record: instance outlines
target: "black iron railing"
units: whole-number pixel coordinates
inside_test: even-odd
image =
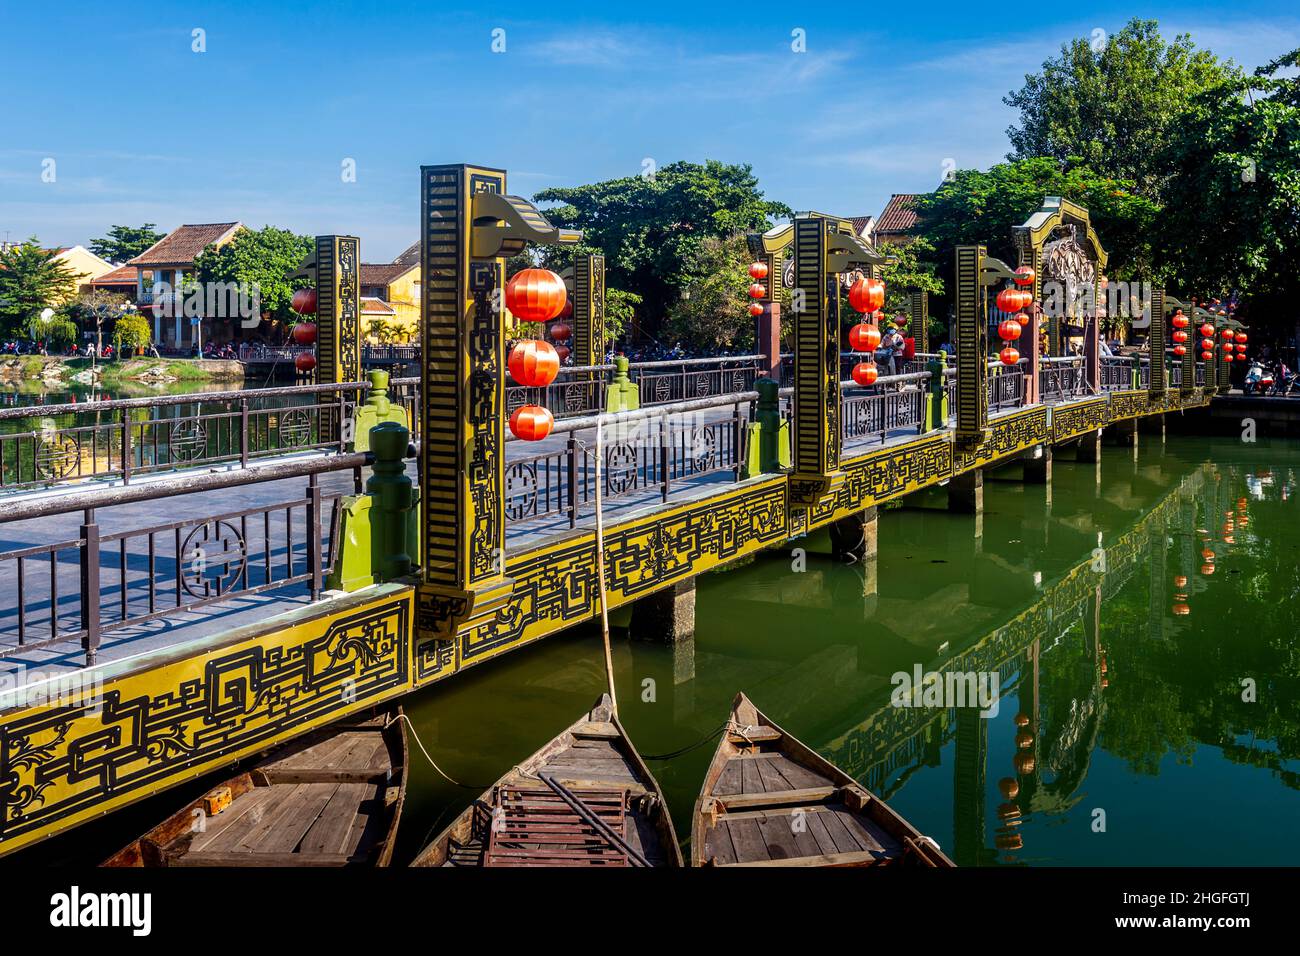
[[[925,404],[929,396],[927,386],[930,376],[928,372],[883,377],[869,388],[859,388],[845,381],[842,402],[842,435],[845,445],[879,440],[882,444],[893,434],[910,431],[923,432],[925,421]]]
[[[1134,388],[1134,370],[1137,360],[1131,356],[1099,356],[1100,387],[1102,391],[1112,391],[1129,390]]]
[[[1028,361],[1022,358],[1016,365],[1006,366],[999,361],[990,365],[986,386],[989,412],[1000,411],[1023,407],[1025,399],[1025,367]]]
[[[61,539],[0,552],[0,655],[80,646],[87,665],[93,664],[105,636],[235,599],[304,585],[311,600],[319,598],[337,549],[337,506],[343,491],[324,492],[318,477],[327,472],[352,472],[352,491],[358,491],[366,455],[348,455],[268,467],[251,472],[189,476],[128,488],[101,488],[72,497],[0,504],[0,521],[11,537],[23,533],[19,521],[41,521],[41,534],[53,533]],[[124,530],[107,530],[101,519],[115,507],[156,502],[159,514],[168,510],[171,498],[234,486],[258,486],[288,478],[306,478],[303,493],[240,509],[198,514]],[[70,529],[69,516],[79,516],[76,538],[57,532]]]
[[[1045,403],[1057,403],[1076,400],[1086,397],[1090,394],[1082,357],[1072,356],[1068,357],[1043,357],[1039,374],[1040,378],[1040,398]]]

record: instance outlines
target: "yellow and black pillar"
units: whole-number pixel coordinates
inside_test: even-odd
[[[909,296],[909,325],[914,341],[915,351],[919,353],[928,351],[928,293],[923,290],[912,290]]]
[[[1148,338],[1150,365],[1148,395],[1153,398],[1163,396],[1167,390],[1166,359],[1165,351],[1167,319],[1164,288],[1154,286],[1151,296],[1150,311],[1151,319]]]
[[[955,439],[958,444],[969,447],[980,444],[988,435],[988,410],[987,397],[988,353],[983,281],[986,250],[982,245],[958,246],[955,253],[955,323],[953,333],[957,364],[956,393],[957,415]]]
[[[351,236],[326,235],[315,238],[315,274],[317,294],[317,358],[316,381],[320,384],[359,382],[361,378],[361,346],[362,338],[359,290],[359,239]]]
[[[572,271],[573,313],[572,317],[573,333],[573,366],[601,365],[604,361],[606,343],[605,332],[605,257],[601,255],[580,255],[574,257]]]

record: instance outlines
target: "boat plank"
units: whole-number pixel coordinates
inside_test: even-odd
[[[213,817],[205,817],[202,830],[196,832],[189,846],[191,852],[201,850],[214,842],[228,829],[257,808],[264,805],[274,788],[268,787],[256,787],[236,799],[225,810]]]
[[[766,788],[758,770],[757,762],[751,761],[737,761],[741,768],[742,793],[766,793]]]
[[[342,853],[349,844],[351,833],[358,823],[358,807],[366,798],[369,791],[373,791],[373,786],[365,783],[345,783],[338,786],[334,794],[301,840],[301,853],[310,855]]]
[[[865,839],[860,840],[856,835],[856,830],[850,830],[837,812],[823,815],[823,821],[837,848],[837,851],[842,853],[863,851],[871,849],[866,843]]]
[[[725,766],[713,790],[714,795],[735,795],[742,792],[741,783],[741,763],[729,761]]]
[[[255,846],[255,851],[274,853],[294,851],[339,788],[337,783],[316,783],[305,785],[304,791],[287,804],[279,825],[261,837]]]
[[[726,825],[736,851],[737,862],[745,862],[770,859],[766,842],[756,820],[751,819],[734,821],[727,821],[724,816],[719,825]]]
[[[836,842],[831,836],[822,818],[823,813],[809,814],[806,818],[808,832],[812,835],[822,854],[832,854],[838,852]]]
[[[763,783],[764,790],[769,793],[792,790],[797,789],[790,780],[781,773],[779,768],[772,760],[754,761],[757,772]]]
[[[800,848],[792,828],[792,818],[777,819],[767,816],[756,819],[760,831],[768,850],[768,854],[771,859],[789,859],[805,855]]]

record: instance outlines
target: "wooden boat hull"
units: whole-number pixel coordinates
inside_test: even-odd
[[[409,760],[400,707],[366,720],[340,722],[310,733],[273,752],[249,770],[229,778],[121,850],[102,865],[112,867],[210,866],[237,867],[389,865],[405,796]]]
[[[825,867],[894,865],[955,866],[937,846],[866,788],[765,717],[742,692],[733,702],[731,720],[714,755],[694,809],[691,844],[692,866],[792,866]]]
[[[412,866],[510,866],[537,867],[641,865],[679,867],[684,864],[663,793],[612,711],[610,697],[604,694],[591,711],[503,776],[430,843],[413,862]],[[566,793],[582,804],[577,809]],[[612,838],[601,827],[610,827]]]

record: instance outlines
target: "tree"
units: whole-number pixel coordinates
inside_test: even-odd
[[[91,241],[90,248],[92,252],[113,263],[123,263],[140,254],[164,237],[164,233],[158,232],[154,223],[145,223],[138,227],[118,225],[112,226],[106,236]]]
[[[139,312],[128,312],[119,317],[114,326],[113,336],[116,343],[116,349],[119,355],[122,348],[134,349],[141,352],[149,346],[152,338],[150,324],[147,318]]]
[[[296,316],[288,307],[294,291],[309,284],[306,280],[292,280],[288,278],[314,250],[315,244],[312,238],[267,225],[260,230],[242,230],[228,243],[219,247],[210,246],[197,257],[194,264],[196,280],[202,284],[217,282],[244,284],[259,291],[262,313],[269,312],[273,319],[289,320]]]
[[[1294,323],[1300,287],[1300,107],[1300,78],[1277,75],[1300,64],[1299,48],[1258,69],[1253,77],[1235,77],[1200,95],[1171,136],[1161,159],[1181,172],[1169,183],[1160,233],[1160,256],[1189,293],[1207,296],[1241,292],[1244,312],[1254,322],[1273,317]]]
[[[25,242],[0,252],[0,329],[6,336],[20,334],[30,329],[41,313],[51,303],[65,300],[75,293],[78,276],[70,267],[42,248],[34,236]]]
[[[1060,56],[1044,62],[1040,73],[1026,75],[1023,87],[1004,98],[1004,102],[1020,111],[1019,124],[1006,130],[1013,147],[1011,161],[1046,156],[1063,163],[1076,156],[1099,176],[1131,181],[1138,195],[1155,200],[1173,172],[1156,155],[1165,139],[1176,130],[1180,116],[1198,95],[1241,73],[1231,61],[1220,61],[1211,51],[1198,49],[1185,33],[1166,43],[1159,33],[1157,21],[1134,19],[1112,37],[1078,38],[1062,46]]]
[[[943,294],[943,284],[936,274],[933,243],[922,235],[904,242],[887,244],[878,248],[891,259],[881,270],[881,279],[886,285],[886,312],[906,311],[910,303],[910,292],[915,291],[925,291],[932,294]]]
[[[628,177],[584,186],[546,189],[536,194],[536,202],[562,204],[547,210],[547,216],[558,226],[584,230],[583,248],[606,255],[608,285],[642,297],[642,319],[651,329],[658,326],[693,277],[688,266],[705,239],[719,239],[742,232],[766,230],[774,219],[792,215],[786,205],[764,199],[749,165],[731,165],[711,160],[702,165],[681,161],[660,168],[654,176]],[[552,269],[567,262],[575,250],[549,246],[542,255]]]
[[[1100,175],[1072,159],[1062,163],[1053,158],[1041,157],[995,165],[987,171],[960,170],[933,193],[918,197],[914,205],[920,218],[916,231],[933,245],[935,260],[944,271],[949,268],[956,245],[986,244],[989,254],[1014,265],[1016,253],[1012,230],[1040,208],[1045,196],[1062,196],[1089,209],[1090,220],[1109,256],[1108,273],[1125,278],[1157,279],[1151,243],[1159,209],[1154,202],[1137,194],[1132,183]]]
[[[66,307],[67,315],[82,327],[92,330],[96,333],[96,351],[102,351],[105,322],[116,318],[126,310],[127,298],[123,295],[100,289],[93,289],[78,295],[77,299]]]

